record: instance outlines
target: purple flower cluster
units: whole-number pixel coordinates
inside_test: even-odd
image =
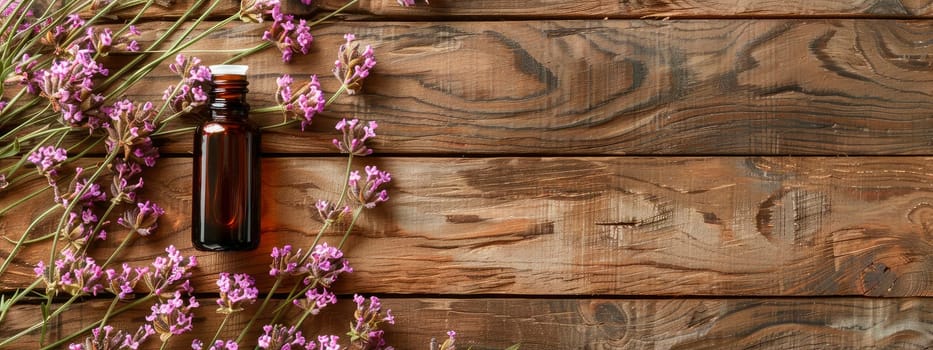
[[[357,119],[343,119],[335,125],[335,129],[342,132],[342,140],[334,139],[331,141],[341,153],[348,153],[357,156],[364,156],[372,154],[373,150],[366,146],[366,141],[376,136],[375,130],[379,127],[375,121],[370,121],[365,123]]]
[[[320,344],[319,350],[341,350],[341,346],[339,344],[339,337],[335,335],[322,335],[318,337],[319,346]]]
[[[219,288],[220,297],[216,301],[219,306],[217,312],[225,314],[230,314],[235,312],[242,311],[241,305],[254,303],[258,295],[258,290],[255,286],[255,280],[247,274],[234,274],[231,279],[231,273],[223,272],[220,276],[216,283]]]
[[[193,328],[192,322],[194,318],[193,309],[198,308],[200,305],[194,296],[190,296],[186,301],[182,296],[181,291],[175,291],[172,298],[163,301],[152,306],[150,315],[146,316],[146,320],[150,322],[156,333],[158,333],[162,342],[166,342],[171,336],[185,333],[189,331]]]
[[[293,79],[287,74],[276,79],[277,85],[276,100],[282,107],[285,114],[286,118],[300,120],[301,130],[304,131],[307,126],[311,124],[313,117],[319,113],[323,112],[326,102],[316,75],[312,75],[309,82],[293,92],[292,87]]]
[[[53,110],[61,113],[61,121],[64,125],[78,127],[83,126],[89,122],[94,125],[94,121],[88,119],[95,118],[103,99],[102,95],[94,93],[94,79],[108,75],[108,70],[94,60],[92,50],[83,49],[76,51],[72,59],[62,59],[54,62],[48,70],[41,71],[37,76],[40,95],[48,99]]]
[[[112,170],[113,175],[111,187],[111,200],[117,203],[134,203],[137,199],[136,192],[143,187],[144,181],[141,176],[142,168],[137,162],[128,162],[123,159],[114,159]]]
[[[78,166],[75,170],[75,175],[65,191],[61,192],[57,186],[53,186],[55,201],[67,209],[72,201],[77,201],[76,205],[83,207],[93,207],[95,203],[107,201],[107,194],[101,188],[99,184],[90,182],[88,178],[83,177],[84,169]]]
[[[294,350],[303,349],[310,350],[314,349],[318,346],[312,341],[307,340],[302,334],[300,330],[295,326],[288,327],[280,324],[273,325],[266,325],[263,327],[264,333],[258,339],[258,347],[262,349],[285,350]]]
[[[369,74],[371,70],[376,64],[373,48],[368,44],[360,53],[360,44],[356,40],[355,35],[349,33],[344,35],[346,42],[338,47],[338,55],[333,72],[335,76],[346,88],[348,93],[352,95],[359,93],[362,87],[362,82]]]
[[[176,287],[182,290],[191,291],[189,283],[187,279],[191,274],[190,270],[198,265],[195,256],[190,256],[186,259],[172,244],[165,249],[167,256],[163,257],[161,256],[157,257],[152,264],[152,268],[149,273],[144,275],[144,281],[153,294],[161,295]]]
[[[359,295],[355,295],[354,298],[357,308],[354,314],[355,319],[355,323],[348,334],[351,338],[351,342],[357,345],[357,349],[370,350],[387,350],[393,348],[386,345],[384,338],[384,331],[379,328],[380,324],[384,322],[390,324],[394,324],[394,318],[391,314],[391,310],[387,309],[384,317],[382,313],[382,306],[380,301],[377,297],[373,296],[369,298],[368,305],[365,298]]]
[[[154,118],[156,114],[152,103],[135,104],[129,100],[125,99],[115,102],[112,106],[101,108],[108,117],[108,121],[104,121],[101,126],[107,131],[108,136],[105,142],[108,153],[122,150],[123,159],[132,159],[149,167],[154,166],[158,156],[158,149],[154,146],[150,136],[156,129]]]
[[[149,236],[158,227],[157,220],[165,213],[163,209],[156,204],[149,201],[137,203],[136,207],[126,211],[123,216],[117,219],[117,223],[122,226],[131,230],[130,234],[136,233],[142,236]]]
[[[307,265],[303,259],[302,249],[299,249],[295,252],[292,251],[292,245],[285,245],[281,248],[273,247],[271,253],[272,259],[272,263],[270,266],[270,276],[298,275],[302,275],[308,272]]]
[[[312,315],[317,315],[320,311],[322,309],[328,305],[337,304],[337,296],[325,288],[320,288],[320,291],[316,288],[311,288],[305,292],[305,297],[301,299],[295,299],[293,302],[294,305]]]
[[[452,330],[447,331],[448,338],[436,349],[441,350],[456,350],[456,332]],[[432,349],[434,349],[436,345],[436,340],[432,337]]]
[[[262,23],[264,14],[269,13],[274,8],[280,6],[280,0],[242,0],[240,3],[239,17],[243,22]]]
[[[343,258],[343,252],[339,249],[335,247],[330,247],[326,242],[316,246],[310,255],[307,264],[308,274],[304,281],[305,284],[311,284],[315,282],[319,285],[329,288],[337,279],[341,273],[352,273],[353,269],[350,267],[347,259]]]
[[[78,296],[90,294],[95,295],[103,289],[102,280],[104,274],[100,266],[96,264],[95,259],[88,257],[81,257],[66,249],[61,256],[50,265],[46,265],[43,261],[39,261],[34,270],[37,276],[41,278],[46,285],[46,294],[55,295],[60,290],[74,296]]]
[[[291,61],[295,51],[305,54],[309,52],[313,37],[310,32],[310,28],[306,20],[301,19],[296,23],[293,15],[282,13],[280,5],[276,5],[271,8],[273,21],[271,28],[263,33],[262,40],[274,43],[278,49],[282,52],[282,61],[287,63]]]
[[[378,203],[388,201],[388,196],[387,191],[382,187],[391,181],[391,176],[388,172],[379,170],[376,166],[366,166],[365,171],[367,175],[365,182],[361,181],[362,179],[358,171],[351,172],[348,182],[350,194],[353,200],[367,208],[374,208]]]
[[[141,278],[149,271],[148,267],[139,267],[133,268],[124,262],[122,265],[122,270],[118,272],[114,269],[108,269],[104,271],[107,282],[105,290],[115,295],[120,299],[126,299],[134,293],[134,288]]]
[[[322,220],[327,221],[337,221],[341,220],[343,216],[347,214],[351,211],[349,206],[345,206],[339,210],[335,204],[325,200],[318,200],[315,205],[315,207]]]
[[[238,350],[239,346],[234,340],[216,340],[207,350]],[[203,350],[204,346],[202,341],[198,339],[194,339],[191,346],[192,350]]]
[[[73,343],[68,346],[68,350],[94,350],[117,349],[138,349],[143,342],[156,332],[149,324],[142,324],[134,335],[121,329],[115,329],[110,325],[94,328],[91,336],[87,337],[83,343]]]
[[[206,91],[209,91],[212,78],[210,70],[207,66],[202,65],[200,59],[196,57],[188,57],[181,54],[177,55],[174,63],[169,64],[169,69],[179,77],[180,81],[178,85],[171,85],[164,91],[162,100],[167,102],[175,113],[195,113],[206,106],[209,97]]]
[[[37,166],[37,169],[40,174],[49,178],[50,183],[54,183],[54,180],[57,176],[57,171],[59,168],[61,163],[67,160],[67,150],[63,148],[59,148],[54,146],[45,146],[39,148],[34,152],[28,156],[27,160]]]

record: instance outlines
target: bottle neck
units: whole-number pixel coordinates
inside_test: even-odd
[[[210,93],[210,103],[211,117],[214,119],[240,119],[244,120],[248,117],[249,105],[246,101],[247,85],[249,84],[244,75],[214,75],[212,81],[212,87]]]

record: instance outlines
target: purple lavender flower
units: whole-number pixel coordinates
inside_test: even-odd
[[[342,348],[339,344],[339,337],[335,335],[322,335],[318,337],[318,341],[320,345],[319,350],[339,350]]]
[[[106,76],[109,72],[101,65],[95,61],[90,50],[77,50],[69,60],[59,60],[53,63],[49,69],[41,71],[38,79],[40,95],[48,99],[53,110],[61,113],[61,123],[67,126],[83,126],[87,124],[94,125],[94,121],[89,119],[95,118],[103,99],[101,95],[93,93],[93,80],[98,77]]]
[[[111,167],[113,175],[111,187],[111,199],[116,203],[132,203],[136,202],[136,192],[143,187],[144,183],[143,177],[136,176],[142,173],[142,167],[136,162],[129,162],[122,158],[116,158]]]
[[[329,247],[326,242],[316,246],[310,255],[307,265],[308,274],[303,283],[310,284],[314,282],[321,286],[329,288],[343,272],[350,273],[354,270],[349,265],[347,259],[343,258],[343,252],[335,247]]]
[[[238,343],[233,340],[226,340],[228,341],[220,340],[216,340],[209,348],[208,350],[238,350]],[[203,343],[200,339],[195,339],[192,343],[192,350],[203,350]]]
[[[358,171],[351,172],[348,182],[349,187],[349,191],[353,200],[367,208],[374,208],[378,203],[388,201],[387,191],[382,187],[391,181],[391,177],[390,173],[380,170],[375,166],[366,166],[365,169],[367,176],[365,182],[361,182],[362,179]]]
[[[456,332],[450,329],[447,333],[448,337],[439,347],[437,344],[435,338],[432,338],[432,349],[445,350],[456,350],[456,344],[455,346],[456,338]]]
[[[370,71],[376,64],[373,48],[369,45],[364,48],[363,52],[360,52],[360,44],[356,40],[355,35],[349,33],[344,36],[346,43],[339,46],[338,51],[338,58],[335,62],[335,66],[333,72],[336,78],[346,87],[348,94],[353,95],[361,91],[363,79],[368,76]]]
[[[89,179],[82,177],[84,169],[78,166],[75,170],[75,175],[65,192],[61,192],[57,186],[53,186],[54,194],[54,200],[66,208],[70,205],[72,201],[77,201],[76,205],[83,207],[92,207],[95,203],[107,201],[107,194],[102,190],[99,184],[89,182]]]
[[[379,327],[381,323],[394,324],[394,318],[391,314],[391,310],[387,310],[385,316],[382,315],[382,308],[380,300],[374,296],[370,297],[368,306],[365,298],[359,295],[355,295],[354,300],[357,305],[357,309],[354,314],[355,319],[355,323],[348,334],[351,338],[351,342],[355,344],[361,349],[391,349],[385,343],[383,331]]]
[[[102,123],[102,127],[107,131],[108,136],[105,142],[108,153],[121,150],[124,159],[134,159],[150,167],[154,166],[159,154],[150,137],[151,133],[155,131],[156,127],[154,121],[156,113],[151,102],[136,104],[127,99],[115,102],[112,106],[101,108],[108,117],[108,121]]]
[[[291,245],[286,245],[281,248],[275,247],[272,248],[272,263],[270,266],[270,276],[298,275],[302,275],[308,272],[307,266],[302,259],[303,254],[301,249],[293,253]]]
[[[282,53],[282,58],[283,62],[290,62],[295,51],[307,54],[309,50],[314,37],[310,33],[310,28],[305,19],[301,19],[295,24],[293,15],[281,13],[281,6],[277,4],[271,8],[273,21],[270,29],[264,32],[262,36],[262,40],[274,43]]]
[[[217,299],[217,303],[220,307],[216,311],[223,314],[229,314],[243,310],[241,304],[249,304],[254,303],[258,295],[258,290],[255,286],[255,282],[253,278],[247,274],[234,274],[232,279],[230,273],[222,272],[216,283],[219,288],[220,298]]]
[[[322,309],[328,305],[337,304],[337,296],[325,288],[320,288],[320,292],[317,288],[313,288],[306,291],[304,299],[297,299],[293,301],[294,305],[312,315],[317,315],[320,311]]]
[[[37,166],[37,169],[41,175],[48,177],[51,179],[57,177],[57,171],[61,163],[67,160],[67,150],[63,148],[58,148],[54,146],[45,146],[38,149],[28,156],[27,160]]]
[[[301,130],[304,131],[307,126],[311,124],[313,117],[317,114],[323,112],[326,102],[316,75],[312,75],[309,83],[306,84],[293,93],[291,86],[293,79],[286,74],[277,79],[277,86],[276,101],[282,106],[286,119],[295,119],[301,121]]]
[[[126,211],[122,217],[117,219],[117,223],[122,226],[130,229],[132,233],[137,233],[142,236],[147,236],[153,233],[158,226],[157,221],[165,212],[161,207],[156,204],[148,201],[137,203],[137,207]]]
[[[401,6],[406,7],[415,6],[416,1],[414,0],[397,0],[397,1]],[[425,0],[425,4],[429,4],[429,0]]]
[[[140,345],[154,332],[149,324],[143,324],[135,334],[131,334],[121,329],[115,329],[110,325],[94,328],[91,336],[87,337],[83,343],[73,343],[69,345],[68,349],[73,350],[79,350],[138,349]]]
[[[280,0],[244,0],[240,2],[240,9],[239,16],[242,21],[254,23],[263,23],[263,15],[270,12],[275,7],[280,5]]]
[[[335,125],[335,129],[341,131],[343,140],[333,139],[332,142],[341,153],[348,153],[357,156],[364,156],[372,154],[373,150],[366,146],[366,141],[376,136],[375,130],[379,127],[375,121],[363,122],[357,119],[343,119]]]
[[[193,326],[192,323],[194,316],[192,311],[200,306],[195,297],[191,296],[187,301],[183,299],[180,291],[175,291],[172,298],[156,304],[151,307],[152,313],[145,317],[147,321],[151,322],[153,328],[160,336],[161,342],[166,342],[171,336],[185,333],[191,330]]]
[[[155,331],[151,325],[146,323],[139,327],[136,333],[132,335],[128,334],[125,336],[123,341],[121,345],[121,349],[138,349],[142,343],[143,343],[147,340],[149,336],[155,334]]]
[[[181,79],[179,85],[171,85],[164,91],[162,99],[168,103],[172,110],[177,113],[195,113],[205,107],[209,97],[205,91],[209,91],[212,77],[209,68],[201,64],[201,60],[196,57],[187,57],[180,54],[177,55],[174,63],[169,64],[169,69]]]
[[[296,326],[287,327],[280,324],[273,325],[266,325],[263,327],[264,333],[257,340],[259,349],[272,349],[276,350],[285,349],[297,349],[304,348],[309,350],[315,348],[314,343],[306,341],[301,332]]]
[[[32,94],[37,94],[39,91],[39,81],[36,74],[36,67],[38,64],[37,59],[27,54],[23,54],[21,59],[14,68],[14,75],[19,81],[20,85],[24,86],[27,93]]]
[[[341,209],[337,208],[334,203],[329,202],[325,200],[318,200],[315,205],[315,207],[322,220],[327,221],[337,221],[341,220],[343,216],[347,214],[351,211],[349,206],[345,206]]]
[[[95,295],[104,288],[100,282],[103,275],[101,267],[97,265],[93,258],[76,256],[73,252],[66,250],[62,254],[52,265],[45,265],[41,260],[34,269],[34,272],[43,280],[46,285],[46,294],[56,295],[59,290],[74,296],[78,296],[90,294]]]
[[[139,267],[133,268],[123,262],[121,271],[117,271],[113,269],[109,269],[105,270],[107,285],[105,288],[108,292],[112,293],[120,299],[126,299],[134,293],[134,288],[139,281],[148,271],[148,267]]]
[[[168,253],[166,257],[158,256],[152,264],[152,268],[143,278],[147,285],[154,294],[159,295],[166,293],[173,287],[178,287],[182,289],[190,289],[187,278],[191,275],[190,270],[198,265],[195,257],[191,256],[186,259],[172,244],[164,250]],[[184,283],[178,284],[184,279]]]

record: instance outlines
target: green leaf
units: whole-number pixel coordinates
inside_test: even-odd
[[[12,143],[1,148],[0,149],[0,159],[9,158],[19,154],[20,150],[20,144],[18,139],[14,139]]]

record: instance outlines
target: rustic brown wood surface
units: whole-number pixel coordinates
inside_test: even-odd
[[[384,306],[393,309],[397,323],[388,327],[388,340],[399,349],[427,349],[430,338],[443,338],[447,329],[457,328],[460,333],[458,348],[487,349],[503,349],[521,339],[522,349],[593,349],[612,348],[637,349],[714,349],[731,348],[830,349],[840,348],[927,349],[933,344],[933,302],[930,298],[881,299],[830,298],[808,299],[505,299],[498,298],[444,299],[426,298],[383,298]],[[344,333],[354,306],[351,300],[344,300],[312,319],[311,333]],[[109,304],[104,301],[87,302],[82,313],[55,323],[55,331],[64,334],[79,329],[96,320]],[[193,338],[210,339],[220,320],[209,307],[202,307],[195,317],[202,326],[193,333],[171,339],[171,348],[184,348]],[[0,331],[0,336],[37,321],[35,307],[23,306],[12,311],[11,316],[24,321],[13,329]],[[117,324],[126,329],[133,329],[143,322],[140,310],[132,316],[119,315]],[[228,323],[238,329],[248,320],[239,314]],[[34,346],[38,339],[33,338],[22,342],[23,347]],[[235,332],[221,334],[223,338],[235,337]]]
[[[360,0],[353,10],[370,14],[404,18],[421,17],[435,20],[453,17],[518,17],[527,18],[548,17],[588,18],[679,17],[802,17],[819,16],[823,17],[846,16],[899,17],[933,17],[933,3],[921,0],[892,1],[880,0],[794,0],[778,1],[756,0],[634,0],[630,1],[608,0],[580,0],[576,1],[544,0],[511,1],[495,0],[430,0],[430,6],[418,6],[411,8],[398,7],[396,0]],[[322,0],[320,7],[334,9],[344,5],[347,1],[337,0]]]
[[[343,34],[351,32],[375,47],[378,64],[361,95],[340,98],[303,133],[293,126],[266,131],[263,146],[263,244],[256,252],[200,253],[190,247],[191,135],[159,137],[163,157],[146,178],[145,197],[167,208],[156,235],[135,240],[123,256],[132,265],[146,265],[170,243],[200,259],[192,281],[201,301],[194,333],[173,338],[168,348],[187,348],[193,338],[211,339],[223,316],[214,312],[217,272],[247,272],[259,278],[261,293],[269,292],[269,250],[284,243],[306,247],[322,224],[312,209],[317,198],[334,199],[346,161],[333,151],[334,122],[345,117],[379,120],[376,157],[356,158],[357,169],[372,163],[393,173],[389,203],[363,215],[346,246],[354,271],[334,286],[342,301],[307,323],[306,332],[344,335],[352,313],[351,293],[381,295],[399,322],[386,330],[395,349],[427,349],[429,339],[457,329],[462,349],[501,349],[517,342],[527,349],[933,349],[933,20],[933,2],[926,0],[777,1],[755,0],[562,1],[442,0],[403,9],[395,0],[361,0],[346,14],[315,27],[312,53],[284,66],[275,48],[240,61],[250,65],[250,101],[255,109],[273,104],[276,77],[285,72],[300,80],[317,73],[328,95],[338,88],[330,70]],[[268,25],[234,22],[184,52],[214,64],[231,55],[210,50],[251,48]],[[34,201],[0,216],[0,261],[7,259],[12,244],[35,216],[52,205],[46,192]],[[87,298],[50,325],[48,335],[52,340],[99,320],[110,296]],[[189,9],[194,17],[205,13],[198,0],[178,0],[173,7],[151,7],[140,24],[143,46]],[[29,245],[0,279],[0,293],[29,285],[35,261],[49,259],[48,242]],[[0,341],[41,319],[37,303],[15,306],[0,325]],[[159,101],[164,87],[177,81],[161,66],[144,89],[128,92],[133,99]],[[0,190],[0,209],[45,185],[42,178]],[[238,1],[220,2],[195,34],[239,10]],[[145,320],[149,304],[115,318],[111,323],[132,330]],[[126,233],[112,226],[111,237],[92,253],[105,259]],[[35,349],[41,337],[36,332],[7,348]],[[221,335],[228,338],[246,322],[239,314]],[[252,115],[262,125],[280,122],[279,114]],[[346,226],[330,229],[324,239],[335,245]],[[132,9],[107,19],[116,25],[136,15]],[[319,0],[323,10],[341,7],[347,1]],[[106,59],[117,66],[129,56],[115,54]],[[288,9],[301,11],[298,0],[288,0]],[[39,226],[34,235],[50,232],[49,224]],[[255,346],[256,327],[244,346]],[[185,119],[172,127],[193,125]]]
[[[336,289],[340,292],[490,294],[543,295],[582,294],[627,295],[814,296],[818,295],[933,296],[933,171],[930,157],[784,158],[731,157],[723,158],[561,158],[422,159],[369,157],[357,164],[374,164],[394,172],[391,205],[364,215],[350,243],[349,256],[357,271]],[[167,207],[158,235],[139,240],[125,258],[136,265],[146,265],[169,244],[184,248],[204,263],[195,276],[197,291],[215,291],[214,276],[235,266],[238,270],[259,276],[267,274],[271,247],[287,243],[299,247],[307,246],[321,225],[311,207],[318,198],[334,200],[345,160],[322,158],[277,158],[264,161],[263,246],[255,252],[221,254],[197,252],[190,248],[190,159],[163,159],[150,179],[145,197]],[[47,249],[41,244],[19,255],[17,270],[25,279],[4,283],[5,288],[24,287],[32,277],[30,262],[48,259]],[[40,206],[14,210],[4,224],[9,232],[23,232],[30,219],[47,208]],[[104,259],[120,240],[107,241],[99,252]],[[338,241],[341,231],[329,234],[331,245]],[[7,252],[11,245],[2,241],[0,247]]]
[[[787,155],[928,154],[933,146],[933,53],[932,21],[830,20],[779,20],[440,22],[367,22],[365,28],[355,24],[326,25],[316,30],[313,53],[283,67],[277,49],[241,61],[251,66],[251,103],[257,108],[274,104],[275,78],[286,72],[301,80],[318,73],[327,92],[338,89],[329,69],[344,33],[353,32],[376,48],[379,64],[360,96],[340,98],[325,116],[320,116],[312,130],[329,131],[336,118],[355,116],[377,118],[382,124],[376,145],[382,153],[429,154],[621,154]],[[272,130],[264,140],[264,151],[279,153],[332,153],[329,142],[308,142],[308,137],[294,128]],[[238,23],[191,50],[211,49],[221,45],[250,48],[265,27]],[[163,145],[163,152],[190,153],[190,137],[179,137]],[[160,87],[171,84],[178,79],[165,69],[151,80]],[[139,91],[137,97],[159,101],[162,89]],[[266,124],[280,121],[279,115],[254,116]],[[218,61],[223,57],[205,53],[203,59]],[[163,25],[155,22],[145,29]]]

